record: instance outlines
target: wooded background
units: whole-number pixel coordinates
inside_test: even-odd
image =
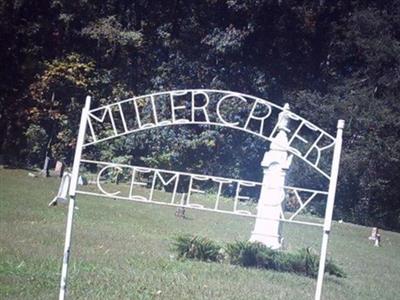
[[[92,1],[78,0],[2,1],[0,7],[0,143],[4,165],[41,166],[46,153],[71,165],[81,110],[87,93],[94,97],[94,106],[145,93],[182,88],[207,88],[233,90],[261,97],[281,105],[289,101],[294,112],[315,123],[331,133],[335,132],[337,119],[346,119],[342,159],[334,218],[400,231],[400,2],[395,0],[314,1],[272,0],[121,1],[113,0]],[[238,176],[249,179],[261,179],[260,161],[268,145],[258,139],[224,129],[211,129],[198,132],[184,126],[115,140],[92,151],[95,158],[179,170],[200,171],[205,174]],[[315,207],[313,213],[321,214]]]

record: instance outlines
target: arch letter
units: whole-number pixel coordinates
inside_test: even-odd
[[[272,112],[271,106],[266,103],[262,102],[263,101],[256,100],[253,105],[248,118],[244,127],[246,130],[251,120],[258,120],[261,122],[260,127],[258,133],[261,134],[262,134],[264,126],[264,122],[271,114],[271,110]],[[255,114],[255,110],[257,106],[257,104],[261,104],[265,105],[268,109],[268,111],[266,115],[262,116],[256,116]]]
[[[225,124],[232,126],[236,126],[239,125],[239,122],[229,122],[227,121],[221,116],[220,111],[220,107],[222,102],[228,98],[230,98],[235,97],[243,101],[243,102],[247,103],[246,99],[238,95],[233,94],[229,94],[221,98],[218,102],[216,109],[217,114],[222,123]]]
[[[208,95],[204,92],[199,92],[193,91],[192,94],[192,111],[191,109],[192,122],[195,122],[195,111],[198,110],[202,111],[205,119],[208,123],[210,122],[207,111],[206,107],[207,107],[209,103],[209,99]],[[195,96],[197,95],[204,95],[204,96],[206,100],[204,105],[200,106],[195,106]]]
[[[117,191],[113,193],[110,193],[104,190],[100,183],[100,178],[104,171],[109,168],[114,168],[121,172],[122,172],[122,168],[112,165],[110,165],[103,168],[102,168],[98,174],[97,179],[97,186],[102,193],[108,196],[115,196],[121,193],[119,192],[121,191]]]
[[[148,199],[142,196],[136,195],[132,195],[134,185],[142,186],[146,186],[148,184],[144,182],[135,181],[135,177],[137,172],[148,173],[152,172],[151,171],[150,169],[144,168],[133,167],[131,184],[129,194],[129,198],[131,199],[135,199],[145,201],[149,201]]]

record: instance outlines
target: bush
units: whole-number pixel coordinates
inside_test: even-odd
[[[325,272],[331,275],[332,275],[339,277],[344,278],[346,277],[346,273],[338,266],[331,260],[326,261]]]
[[[237,242],[227,244],[226,251],[230,263],[248,267],[254,267],[270,269],[283,272],[291,272],[304,275],[310,277],[317,277],[319,265],[319,256],[316,254],[309,248],[300,249],[295,253],[288,253],[271,249],[260,243],[257,243],[237,241]],[[338,277],[345,277],[345,273],[332,261],[328,260],[325,267],[325,272]]]
[[[216,261],[220,260],[221,256],[221,247],[216,243],[206,238],[195,236],[184,235],[186,236],[180,236],[176,238],[173,247],[178,253],[178,258],[184,258],[195,259],[203,261]]]
[[[227,257],[231,264],[239,265],[247,267],[258,267],[262,268],[267,267],[270,261],[274,261],[273,260],[274,251],[266,247],[260,243],[254,243],[246,241],[237,241],[237,242],[226,244],[226,251]]]
[[[294,253],[289,253],[281,251],[273,250],[258,242],[241,241],[237,241],[232,243],[228,243],[225,247],[226,259],[232,264],[247,267],[265,268],[282,272],[290,272],[315,278],[318,274],[319,262],[319,256],[313,252],[310,248],[301,249]],[[178,257],[191,258],[206,261],[219,261],[223,259],[221,252],[222,248],[214,242],[208,239],[195,236],[182,236],[177,238],[174,246],[178,253]],[[346,277],[345,273],[331,260],[328,260],[325,267],[325,272],[338,277]]]
[[[292,254],[288,253],[282,253],[282,256],[284,256],[284,262],[281,266],[281,271],[288,272],[293,272],[299,274],[303,274],[309,277],[317,277],[318,273],[319,263],[319,256],[312,252],[310,248],[299,249],[297,253]]]
[[[25,136],[27,140],[27,146],[24,152],[26,154],[27,158],[28,165],[32,166],[37,165],[41,166],[45,158],[46,148],[48,142],[48,138],[45,130],[41,127],[39,125],[31,124],[25,132]]]

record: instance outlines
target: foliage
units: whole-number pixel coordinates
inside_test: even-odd
[[[46,103],[50,93],[65,95],[74,90],[79,89],[87,89],[89,85],[89,78],[90,74],[94,69],[94,63],[90,62],[86,63],[82,61],[82,58],[79,54],[73,53],[68,55],[63,59],[54,59],[53,61],[45,63],[45,71],[39,76],[37,81],[30,86],[30,92],[32,99],[42,103]],[[54,99],[53,104],[56,108],[60,108],[67,103],[69,99],[64,99]]]
[[[115,51],[117,42],[122,46],[131,45],[139,46],[142,42],[142,36],[139,32],[131,31],[125,31],[122,26],[117,20],[115,16],[111,16],[109,17],[100,19],[94,23],[89,24],[88,26],[82,29],[82,35],[87,36],[90,38],[98,41],[98,46],[101,46],[101,42],[106,42],[110,45],[112,45],[111,51]]]
[[[44,71],[30,87],[30,95],[34,103],[33,107],[29,110],[29,118],[31,122],[38,124],[45,130],[52,143],[52,154],[60,160],[69,161],[72,155],[73,146],[73,142],[76,138],[77,127],[80,114],[79,111],[83,106],[83,102],[86,91],[90,88],[90,77],[94,70],[94,63],[86,60],[78,54],[72,53],[61,59],[55,59],[50,62],[45,62]]]
[[[185,235],[187,236],[178,236],[175,241],[173,245],[174,249],[178,252],[178,258],[184,258],[195,259],[205,261],[217,261],[221,258],[220,253],[221,247],[215,242],[203,237]]]
[[[263,268],[269,266],[269,263],[274,260],[273,257],[276,252],[272,250],[259,243],[254,243],[246,241],[235,241],[237,242],[226,244],[226,252],[229,260],[231,264],[235,264],[247,267],[254,267]]]
[[[325,267],[326,272],[331,275],[338,277],[343,277],[343,278],[347,277],[346,273],[344,272],[342,268],[341,268],[337,265],[330,259],[328,260],[327,261]]]
[[[318,274],[319,260],[319,256],[312,252],[311,248],[303,248],[294,253],[273,250],[258,242],[240,241],[235,241],[237,242],[226,244],[226,252],[230,263],[248,267],[253,267],[270,269],[283,272],[292,272],[315,278]],[[346,275],[341,268],[336,265],[333,261],[328,260],[325,267],[325,273],[339,277],[346,277]]]
[[[224,257],[221,253],[224,252],[226,258],[231,264],[238,265],[245,267],[252,267],[275,270],[282,272],[290,272],[304,275],[310,277],[316,277],[318,273],[319,260],[319,256],[313,252],[310,248],[301,249],[294,253],[273,250],[258,242],[238,241],[226,244],[222,252],[221,247],[215,242],[209,239],[203,237],[187,235],[177,237],[173,245],[173,249],[178,253],[178,258],[184,258],[195,259],[205,261],[222,261]],[[341,268],[336,265],[332,260],[328,260],[325,269],[326,273],[339,277],[347,277]]]
[[[26,135],[28,150],[27,158],[29,164],[33,164],[41,160],[45,157],[45,152],[46,148],[42,147],[48,143],[48,139],[45,130],[39,126],[32,123],[28,128],[25,134]]]
[[[0,7],[0,59],[5,67],[0,70],[0,151],[9,165],[26,160],[40,165],[42,158],[28,154],[28,129],[33,123],[45,130],[51,149],[44,143],[42,152],[48,151],[55,158],[71,164],[80,112],[87,93],[93,96],[93,106],[153,91],[202,87],[239,91],[269,99],[278,104],[290,102],[293,111],[317,124],[331,133],[335,132],[337,118],[346,120],[341,169],[334,217],[358,223],[400,230],[400,135],[399,120],[400,74],[400,8],[397,1],[344,1],[285,1],[271,0],[249,1],[224,0],[220,1],[108,1],[104,2],[45,0],[38,4],[31,1],[2,1]],[[210,174],[257,180],[261,178],[260,161],[268,145],[255,138],[250,138],[230,130],[210,128],[204,129],[183,127],[177,130],[166,129],[106,144],[113,149],[90,150],[96,158],[130,156],[132,162],[154,166],[171,167]],[[305,185],[313,183],[320,187],[324,183],[298,166],[290,172],[290,181]],[[310,205],[310,211],[322,215],[321,202]]]

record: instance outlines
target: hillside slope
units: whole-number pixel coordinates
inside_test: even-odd
[[[219,241],[245,240],[249,238],[254,220],[245,218],[197,211],[187,211],[188,219],[176,219],[173,208],[88,197],[79,197],[76,213],[70,273],[69,291],[72,299],[298,299],[313,299],[316,280],[295,275],[262,270],[249,269],[223,264],[176,260],[170,248],[171,240],[180,233],[188,233],[206,236]],[[66,213],[66,206],[48,208],[47,204],[57,192],[59,179],[31,178],[26,170],[0,169],[0,299],[55,299],[58,294],[59,274],[63,248]],[[326,276],[322,299],[396,299],[400,293],[400,233],[382,231],[382,247],[376,249],[368,240],[370,228],[349,224],[334,223],[328,253],[345,271],[349,277],[342,279]],[[286,225],[284,231],[286,247],[292,249],[311,246],[318,251],[321,230],[297,225]]]

